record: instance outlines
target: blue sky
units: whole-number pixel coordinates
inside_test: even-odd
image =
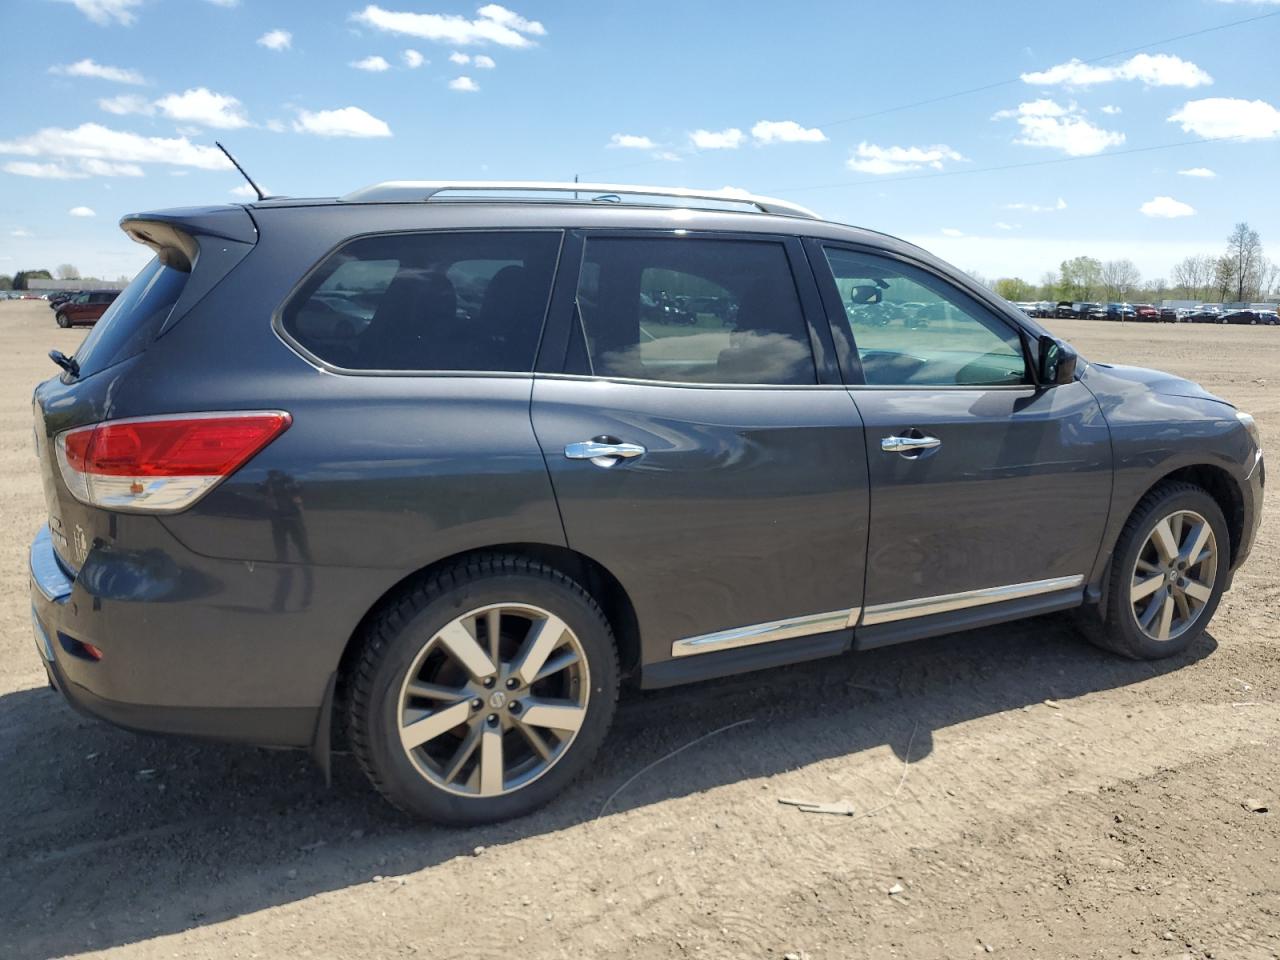
[[[111,277],[135,272],[148,256],[115,226],[124,213],[179,205],[238,202],[239,177],[209,149],[221,138],[266,189],[293,196],[327,196],[395,178],[582,179],[744,189],[796,200],[828,217],[908,237],[967,269],[1034,280],[1069,256],[1131,257],[1147,277],[1166,276],[1185,254],[1219,251],[1232,224],[1248,219],[1280,255],[1280,15],[1151,46],[1154,42],[1250,17],[1280,14],[1280,0],[1079,0],[1071,5],[1016,2],[721,2],[596,0],[593,4],[515,0],[508,6],[429,0],[307,0],[7,0],[5,21],[26,39],[6,43],[0,75],[6,109],[0,128],[0,273],[72,262],[84,272]]]

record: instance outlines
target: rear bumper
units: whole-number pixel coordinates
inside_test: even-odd
[[[129,552],[95,545],[79,573],[72,575],[57,557],[46,526],[30,545],[30,574],[32,615],[36,646],[53,686],[79,711],[130,729],[281,746],[312,745],[327,687],[358,614],[340,611],[321,598],[351,597],[338,586],[348,571],[322,568],[304,573],[313,601],[299,602],[304,572],[292,566],[214,561],[189,553],[171,540],[172,550],[151,549]],[[85,644],[101,650],[101,660],[92,657]]]

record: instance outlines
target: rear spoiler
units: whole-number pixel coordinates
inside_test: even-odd
[[[256,243],[258,232],[253,219],[244,207],[227,205],[217,207],[185,208],[127,215],[120,220],[120,227],[130,238],[151,248],[166,267],[190,273],[200,251],[199,238],[212,237],[249,245]]]

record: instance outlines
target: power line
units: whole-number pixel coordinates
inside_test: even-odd
[[[955,92],[849,117],[817,124],[819,128],[844,124],[926,105],[942,102],[964,96],[1022,82],[1022,76],[1014,77]],[[1280,10],[1237,20],[1099,55],[1079,62],[1086,65],[1123,55],[1229,28],[1280,16]]]
[[[772,188],[771,193],[794,193],[812,190],[832,189],[941,178],[1092,160],[1177,148],[1201,144],[1235,141],[1247,138],[1240,136],[1207,138],[1138,147],[1083,156],[1070,156],[975,168],[962,168],[939,172],[867,179],[808,186]]]
[[[959,98],[965,96],[1022,82],[1021,75],[1014,77],[941,95],[814,125],[820,128],[841,125]],[[1150,48],[1280,16],[1280,10],[1231,21],[1103,54],[1079,61],[1085,65]],[[588,175],[646,166],[664,161],[656,158],[585,171]],[[971,173],[997,169],[1008,169],[1020,166],[1033,166],[1084,158],[1061,158],[1055,161],[1040,161],[1003,167],[983,168],[959,172]],[[1150,148],[1141,148],[1104,154],[1109,156],[1149,149],[1164,149],[1175,146],[1208,141],[1188,141],[1183,144],[1168,144]],[[919,179],[946,174],[882,179],[873,182],[891,182],[895,180]],[[801,189],[822,189],[817,187]]]

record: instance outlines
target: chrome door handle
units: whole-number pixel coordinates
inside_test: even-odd
[[[601,440],[592,440],[567,444],[564,450],[565,457],[569,459],[589,460],[597,466],[609,468],[624,460],[640,457],[647,452],[646,448],[639,444],[620,442],[608,442]]]
[[[893,435],[882,439],[881,448],[883,452],[893,452],[906,454],[936,448],[941,445],[941,440],[935,437],[929,436],[914,437]]]

